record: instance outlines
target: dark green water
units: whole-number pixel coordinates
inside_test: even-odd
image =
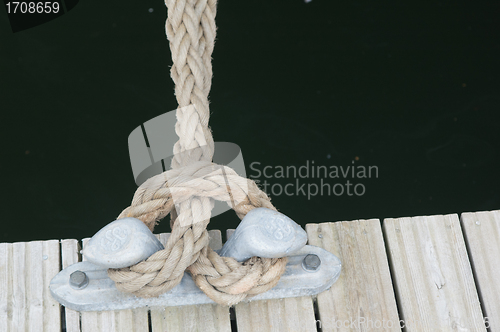
[[[215,140],[237,143],[242,149],[248,176],[257,176],[257,169],[308,165],[323,166],[377,166],[378,178],[275,178],[259,178],[276,185],[274,194],[268,189],[275,207],[301,224],[344,220],[441,214],[500,209],[500,30],[496,24],[500,15],[500,2],[441,2],[409,4],[399,1],[311,1],[220,1],[217,16],[218,33],[213,59],[214,76],[211,94],[211,125]],[[127,143],[128,134],[141,123],[177,107],[169,72],[171,58],[163,27],[167,12],[162,1],[82,1],[71,11],[53,21],[15,34],[10,29],[5,11],[0,10],[0,58],[1,156],[0,242],[89,237],[113,219],[129,204],[136,188],[130,166]],[[345,185],[346,181],[364,186],[364,195],[318,195],[307,198],[296,186]],[[239,219],[230,212],[212,219],[211,229],[235,228]],[[276,193],[287,185],[292,196]],[[155,231],[168,231],[167,219]]]

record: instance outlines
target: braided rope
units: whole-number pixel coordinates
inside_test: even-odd
[[[199,160],[212,160],[214,144],[211,132],[208,126],[209,116],[209,107],[208,96],[211,85],[212,72],[211,55],[213,51],[216,32],[215,20],[216,10],[216,0],[165,0],[168,11],[166,26],[166,35],[170,42],[170,48],[172,53],[173,65],[171,69],[171,76],[175,84],[175,93],[179,106],[177,114],[176,132],[180,139],[174,146],[174,158],[171,166],[175,168],[186,165]],[[185,108],[191,105],[196,107]],[[200,150],[199,147],[207,147]]]
[[[215,22],[216,0],[165,0],[169,15],[166,22],[166,32],[171,48],[173,63],[171,75],[175,85],[175,94],[178,102],[176,130],[179,140],[174,146],[174,157],[172,161],[172,169],[149,179],[137,189],[130,207],[126,208],[117,218],[134,217],[143,221],[152,231],[157,221],[170,213],[172,231],[164,249],[153,254],[146,260],[130,267],[119,269],[109,269],[108,274],[119,290],[143,297],[155,297],[170,290],[180,282],[186,269],[190,272],[197,286],[215,302],[225,305],[233,305],[248,297],[267,291],[275,286],[284,272],[287,261],[286,257],[273,259],[253,257],[241,264],[231,257],[221,257],[208,246],[209,242],[207,227],[215,199],[229,203],[241,220],[252,208],[263,207],[276,210],[265,193],[261,191],[253,181],[241,177],[229,167],[217,165],[211,162],[214,151],[214,143],[208,124],[209,116],[208,95],[212,79],[211,56],[213,50],[216,30]]]

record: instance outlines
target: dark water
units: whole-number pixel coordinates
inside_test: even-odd
[[[500,30],[496,24],[500,15],[500,2],[441,2],[408,4],[400,1],[311,1],[220,1],[217,16],[218,33],[213,59],[214,76],[211,97],[211,125],[215,140],[237,143],[242,149],[248,175],[255,177],[266,168],[270,178],[260,176],[261,185],[266,180],[274,206],[301,224],[331,221],[455,213],[500,209]],[[140,124],[177,106],[169,73],[171,59],[164,31],[166,12],[162,1],[108,1],[81,1],[73,10],[53,21],[15,34],[10,31],[5,11],[0,11],[0,104],[2,117],[0,170],[2,179],[0,242],[61,238],[81,238],[91,236],[128,206],[136,188],[128,157],[127,136]],[[330,170],[376,166],[370,178],[356,176],[280,177],[279,167],[313,165]],[[213,219],[209,227],[219,229],[234,228],[239,221],[231,211]],[[338,196],[331,192],[310,196],[315,187],[326,189],[325,184],[351,191]],[[364,189],[363,195],[352,194],[355,184]],[[156,231],[169,231],[166,219]],[[278,194],[279,188],[286,188],[294,195]]]

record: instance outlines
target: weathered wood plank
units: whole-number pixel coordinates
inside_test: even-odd
[[[475,286],[462,232],[457,214],[452,215],[389,219],[384,220],[384,229],[389,250],[389,255],[400,312],[401,319],[406,323],[406,331],[485,331],[477,292]]]
[[[271,300],[255,301],[240,303],[235,306],[235,310],[237,326],[238,331],[266,332],[271,331],[276,332],[281,331],[285,332],[292,331],[306,331],[317,332],[312,296],[307,297],[290,298]]]
[[[461,221],[464,232],[465,239],[469,250],[469,255],[476,279],[476,286],[481,300],[485,322],[485,325],[490,327],[490,331],[500,331],[500,265],[498,264],[500,256],[500,210],[488,212],[464,213],[461,216]]]
[[[61,247],[62,267],[63,269],[67,267],[80,261],[81,258],[79,254],[80,250],[79,242],[75,239],[68,239],[64,240],[61,240]],[[65,308],[65,327],[67,332],[80,332],[80,312],[67,308]]]
[[[10,244],[4,243],[0,244],[0,331],[58,331],[61,327],[60,304],[51,298],[49,287],[50,281],[58,272],[60,260],[59,244],[57,240],[44,241],[21,242]]]
[[[312,297],[300,297],[298,298],[290,298],[273,300],[255,301],[240,303],[235,306],[235,313],[238,332],[264,332],[271,331],[275,332],[284,331],[294,331],[317,332],[314,311],[314,307]],[[231,237],[235,230],[231,229],[226,232],[227,240]]]
[[[27,271],[29,271],[26,276],[27,281],[26,296],[28,309],[29,331],[43,331],[44,322],[43,301],[43,290],[44,286],[42,260],[42,249],[43,245],[41,241],[27,243],[27,250],[26,261]]]
[[[205,305],[186,306],[178,307],[152,308],[151,315],[152,331],[155,332],[159,331],[163,332],[192,331],[196,332],[213,331],[231,331],[229,315],[229,308],[213,304],[207,304]]]
[[[0,243],[0,331],[9,331],[11,323],[9,316],[11,316],[12,300],[12,279],[11,275],[12,267],[12,244],[6,243]]]
[[[26,283],[25,272],[26,268],[25,261],[25,253],[26,243],[24,242],[13,243],[13,256],[11,275],[12,280],[13,278],[12,287],[12,322],[11,331],[25,331],[26,329],[27,316],[26,311]]]
[[[379,219],[366,220],[346,221],[333,223],[307,224],[306,228],[309,244],[321,247],[339,257],[342,263],[342,269],[340,277],[330,289],[318,295],[317,299],[319,319],[318,323],[324,332],[335,331],[400,331],[399,320],[387,257]]]
[[[231,330],[229,312],[229,308],[213,304],[177,307],[155,308],[151,309],[151,323],[153,332],[165,332],[190,331],[209,332],[213,331],[230,332]],[[209,231],[211,249],[220,249],[222,245],[221,234],[219,230]],[[165,244],[170,234],[165,233],[157,235],[161,243]]]
[[[116,311],[86,312],[81,313],[82,332],[94,332],[98,331],[115,332],[139,332],[148,331],[148,310],[145,308],[139,308],[137,309],[132,309]],[[88,238],[82,240],[82,247],[84,248],[90,239]],[[83,256],[83,261],[86,261],[85,256]]]
[[[60,251],[60,245],[58,240],[42,241],[42,253],[37,255],[37,259],[42,259],[42,269],[43,273],[42,278],[37,281],[43,280],[43,288],[39,294],[42,302],[43,312],[43,331],[58,331],[61,327],[61,305],[51,296],[49,286],[52,279],[59,272],[61,260]]]

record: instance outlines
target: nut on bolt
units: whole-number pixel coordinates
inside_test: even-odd
[[[89,281],[88,277],[84,272],[80,271],[76,271],[72,273],[71,272],[69,283],[72,288],[77,289],[82,289],[86,287],[88,285]]]
[[[321,264],[321,262],[320,258],[316,255],[312,254],[307,254],[309,255],[306,255],[302,263],[302,267],[307,271],[310,272],[314,272],[318,270]]]

